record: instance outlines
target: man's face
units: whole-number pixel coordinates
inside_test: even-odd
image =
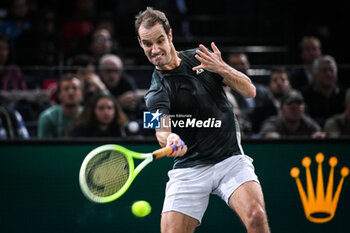
[[[121,70],[121,66],[115,63],[114,61],[110,60],[106,60],[100,68],[101,69],[100,72],[102,79],[109,88],[113,88],[113,87],[117,86],[120,80]]]
[[[318,71],[315,75],[315,81],[317,85],[323,88],[329,88],[335,86],[337,79],[337,74],[336,67],[332,63],[328,61],[325,61],[321,63]]]
[[[286,91],[290,89],[290,82],[289,82],[287,74],[283,72],[277,72],[271,74],[269,85],[269,88],[272,94],[276,97],[282,97],[282,96]]]
[[[305,64],[312,64],[314,60],[322,55],[320,44],[316,41],[311,39],[306,41],[303,43],[302,48],[301,56],[304,63]]]
[[[72,106],[79,104],[82,98],[81,82],[80,81],[78,78],[73,78],[75,79],[63,81],[59,84],[61,85],[60,87],[59,98],[61,102],[63,105]]]
[[[96,32],[93,36],[93,40],[91,46],[91,50],[95,56],[101,56],[104,54],[110,53],[112,46],[111,36],[109,32],[107,30],[103,29],[101,30]]]
[[[284,104],[282,107],[282,114],[285,120],[289,122],[296,122],[300,120],[304,113],[304,103],[299,101],[294,101],[288,104]]]
[[[161,24],[156,24],[156,25],[148,29],[141,25],[139,29],[139,38],[138,38],[140,45],[143,49],[146,56],[151,63],[156,66],[156,68],[161,70],[165,65],[169,64],[172,59],[171,51],[172,45],[171,47],[172,41],[172,33],[170,29],[169,35],[166,35],[164,28]]]
[[[236,69],[237,70],[245,74],[247,74],[248,70],[250,67],[249,61],[248,60],[246,56],[241,54],[236,54],[229,56],[228,61],[229,65]]]

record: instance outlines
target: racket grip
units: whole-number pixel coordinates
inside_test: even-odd
[[[177,151],[177,147],[173,144],[172,145],[159,149],[153,152],[153,155],[155,159],[156,159],[169,155],[175,151]],[[184,145],[185,147],[185,143],[180,138],[181,149]]]
[[[174,150],[173,145],[169,146],[168,146],[157,150],[152,153],[154,158],[154,159],[158,159],[171,154]]]

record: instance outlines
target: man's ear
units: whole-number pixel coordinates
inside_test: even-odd
[[[172,29],[170,27],[169,34],[169,41],[172,42],[172,37],[173,39],[172,34]]]
[[[137,36],[138,41],[140,46],[143,48],[143,45],[139,36]]]

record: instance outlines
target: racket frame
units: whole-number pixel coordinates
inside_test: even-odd
[[[99,203],[107,203],[115,200],[125,193],[130,186],[133,181],[143,168],[153,161],[154,158],[152,153],[140,153],[129,150],[124,147],[118,145],[112,144],[106,144],[108,145],[103,145],[96,148],[89,153],[85,158],[81,166],[79,176],[79,181],[81,189],[86,198],[94,202]],[[115,193],[111,195],[104,197],[97,196],[91,192],[87,185],[85,173],[87,165],[92,158],[98,154],[104,151],[109,151],[107,150],[117,151],[122,153],[125,157],[128,163],[129,167],[129,174],[128,179],[121,189]],[[134,159],[144,159],[135,169]]]

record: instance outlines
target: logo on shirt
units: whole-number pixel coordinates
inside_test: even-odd
[[[148,129],[157,129],[161,128],[161,114],[158,109],[157,111],[145,111],[143,114],[143,128]]]
[[[197,76],[198,75],[202,73],[203,71],[204,73],[204,69],[200,69],[196,70],[196,72]]]

